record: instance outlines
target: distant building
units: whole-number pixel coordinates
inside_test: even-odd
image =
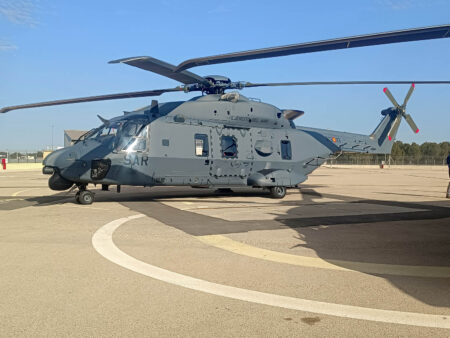
[[[88,131],[76,130],[65,130],[64,133],[64,147],[67,147],[73,145],[81,136],[87,132]]]

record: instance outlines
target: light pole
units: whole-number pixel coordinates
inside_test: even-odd
[[[50,126],[52,127],[51,136],[52,136],[51,149],[53,151],[54,138],[53,137],[54,125]]]

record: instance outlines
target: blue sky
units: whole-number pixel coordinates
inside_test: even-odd
[[[450,20],[450,2],[446,0],[272,1],[133,1],[88,1],[0,0],[0,107],[49,100],[121,92],[176,87],[177,82],[127,65],[106,63],[111,60],[125,57],[147,55],[175,64],[189,58],[243,50],[431,25],[448,24]],[[257,82],[359,80],[450,80],[450,39],[436,40],[342,50],[193,68],[199,75],[224,74],[234,80]],[[296,122],[301,125],[369,134],[380,120],[380,110],[391,106],[380,85],[368,86],[265,88],[246,89],[241,93],[284,108],[301,109],[307,113]],[[139,98],[13,111],[0,116],[0,150],[36,150],[51,145],[53,125],[55,145],[63,145],[63,129],[90,129],[100,124],[95,114],[109,118],[148,104],[152,98]],[[450,85],[432,86],[418,85],[408,105],[408,111],[414,118],[421,131],[415,136],[404,122],[396,139],[406,142],[450,141]],[[194,94],[172,93],[158,97],[159,102],[189,99]],[[389,86],[397,100],[402,102],[409,86]]]

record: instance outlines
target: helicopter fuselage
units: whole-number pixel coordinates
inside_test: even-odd
[[[271,105],[255,101],[251,101],[237,94],[235,102],[221,99],[222,95],[206,95],[187,102],[176,102],[161,104],[156,107],[148,107],[121,117],[110,120],[110,129],[105,133],[106,124],[102,130],[95,131],[74,145],[55,152],[44,161],[45,168],[51,168],[67,181],[84,184],[93,183],[117,185],[137,185],[142,186],[165,185],[216,186],[294,186],[306,179],[306,175],[323,162],[334,151],[319,142],[312,147],[309,142],[312,137],[306,133],[295,129],[293,123],[285,118],[281,110]],[[132,124],[133,133],[124,139],[124,127]],[[318,159],[313,163],[307,163],[313,159]],[[309,144],[308,148],[301,145]]]
[[[289,118],[295,110],[283,111],[270,104],[250,100],[236,93],[222,95],[216,94],[201,96],[185,102],[158,103],[154,101],[152,105],[110,120],[102,119],[103,125],[87,133],[82,139],[72,146],[55,151],[44,160],[44,173],[52,174],[48,185],[55,190],[66,190],[74,184],[84,188],[87,184],[148,186],[167,185],[184,185],[198,187],[248,186],[253,187],[292,187],[306,180],[308,175],[333,154],[343,151],[380,152],[386,145],[380,139],[368,136],[295,126]],[[382,130],[387,128],[396,116],[387,116]]]

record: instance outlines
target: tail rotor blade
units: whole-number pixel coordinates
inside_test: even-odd
[[[387,87],[386,86],[383,90],[383,91],[392,103],[393,104],[395,108],[399,108],[399,105]]]
[[[398,130],[401,121],[401,117],[399,114],[396,119],[393,123],[390,130],[389,129],[388,137],[389,141],[393,141],[392,140],[395,136]]]
[[[402,106],[405,107],[406,107],[406,105],[410,98],[415,88],[415,84],[413,83],[412,83],[410,88],[405,98]]]
[[[413,131],[414,133],[418,133],[419,131],[418,127],[417,126],[410,115],[409,114],[405,114],[405,119]]]

